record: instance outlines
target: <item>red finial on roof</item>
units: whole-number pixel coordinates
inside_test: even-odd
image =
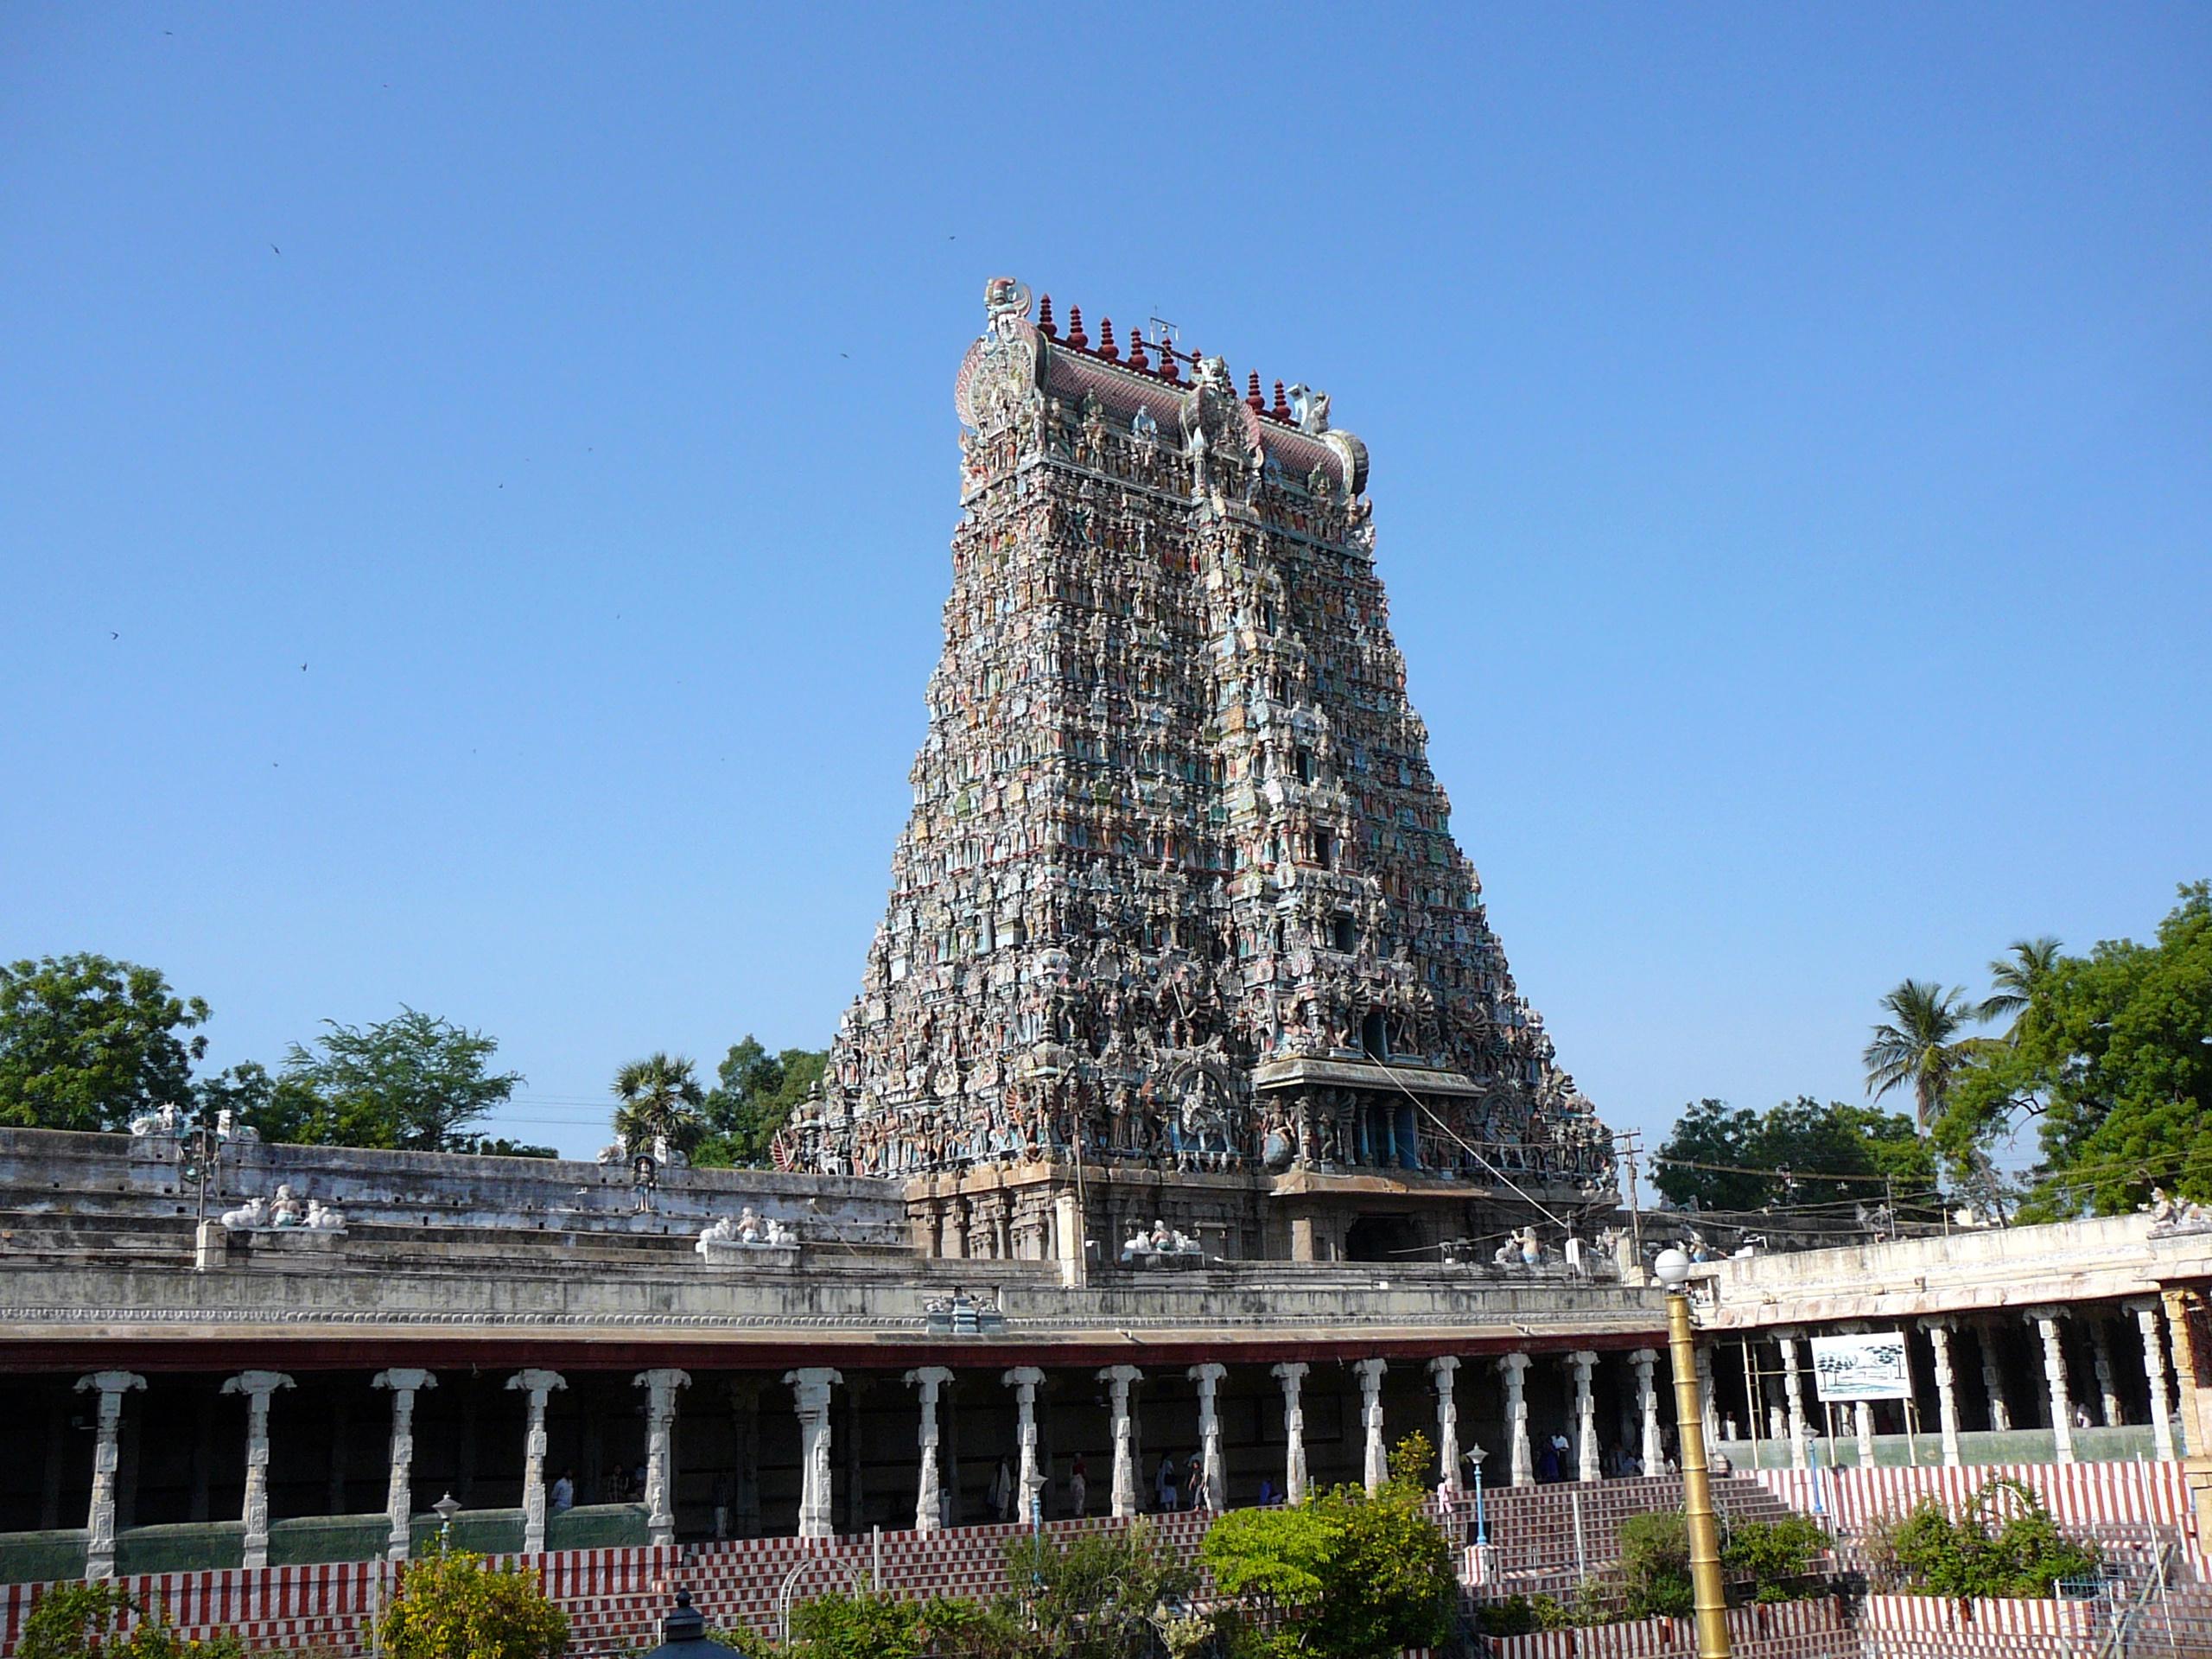
[[[1100,343],[1097,349],[1100,355],[1110,360],[1118,359],[1119,354],[1110,318],[1102,318]]]
[[[1258,371],[1249,371],[1248,378],[1248,391],[1245,401],[1249,406],[1255,411],[1264,413],[1266,408]]]
[[[1148,369],[1150,365],[1145,353],[1145,340],[1140,328],[1132,331],[1128,351],[1127,361],[1130,367],[1141,371]]]
[[[1057,336],[1057,327],[1054,321],[1051,296],[1047,294],[1040,297],[1038,327],[1040,332],[1048,337]]]
[[[1278,379],[1274,384],[1273,404],[1270,413],[1277,419],[1287,421],[1291,417],[1291,411],[1287,401],[1285,384]]]
[[[1070,308],[1070,320],[1067,340],[1070,345],[1078,349],[1086,349],[1090,343],[1084,330],[1080,307],[1071,304]]]
[[[1179,381],[1179,365],[1174,346],[1163,335],[1160,346],[1161,359],[1159,371],[1162,378],[1172,383]]]

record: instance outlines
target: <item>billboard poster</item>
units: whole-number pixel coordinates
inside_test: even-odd
[[[1817,1397],[1824,1402],[1911,1399],[1912,1392],[1908,1366],[1906,1339],[1900,1332],[1888,1332],[1812,1338],[1811,1341]]]

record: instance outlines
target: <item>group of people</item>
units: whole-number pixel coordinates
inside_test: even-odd
[[[1202,1458],[1196,1451],[1180,1465],[1171,1453],[1161,1454],[1153,1482],[1154,1509],[1160,1513],[1197,1510],[1211,1507]],[[987,1494],[992,1517],[1001,1522],[1014,1522],[1028,1518],[1010,1459],[1001,1457]],[[1088,1513],[1089,1484],[1085,1459],[1079,1454],[1073,1458],[1066,1484],[1066,1516],[1081,1516]],[[1278,1501],[1263,1482],[1262,1503]]]

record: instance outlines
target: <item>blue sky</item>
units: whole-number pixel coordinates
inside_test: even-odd
[[[212,1062],[278,1058],[289,1040],[414,1005],[493,1032],[528,1083],[507,1126],[575,1150],[597,1144],[613,1069],[659,1046],[714,1061],[747,1030],[774,1046],[822,1043],[855,985],[906,804],[957,518],[951,376],[998,271],[1124,323],[1158,315],[1236,368],[1316,385],[1372,449],[1380,563],[1438,770],[1517,975],[1607,1118],[1657,1133],[1689,1097],[1853,1096],[1878,996],[1905,974],[1968,981],[2014,937],[2146,935],[2181,880],[2212,874],[2212,13],[2198,7],[340,8],[12,5],[0,19],[0,954],[97,950],[151,963],[214,1005]]]

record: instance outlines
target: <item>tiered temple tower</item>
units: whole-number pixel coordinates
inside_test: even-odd
[[[1224,363],[1102,323],[1095,344],[1071,308],[1065,334],[1017,282],[988,284],[986,327],[958,371],[963,512],[912,817],[893,855],[891,904],[834,1046],[823,1095],[786,1130],[778,1154],[789,1166],[905,1179],[917,1236],[942,1255],[1111,1260],[1129,1226],[1162,1217],[1220,1255],[1336,1259],[1427,1252],[1612,1198],[1611,1139],[1563,1070],[1485,920],[1477,873],[1452,841],[1376,572],[1365,446],[1331,425],[1327,395],[1250,378],[1240,397]]]

